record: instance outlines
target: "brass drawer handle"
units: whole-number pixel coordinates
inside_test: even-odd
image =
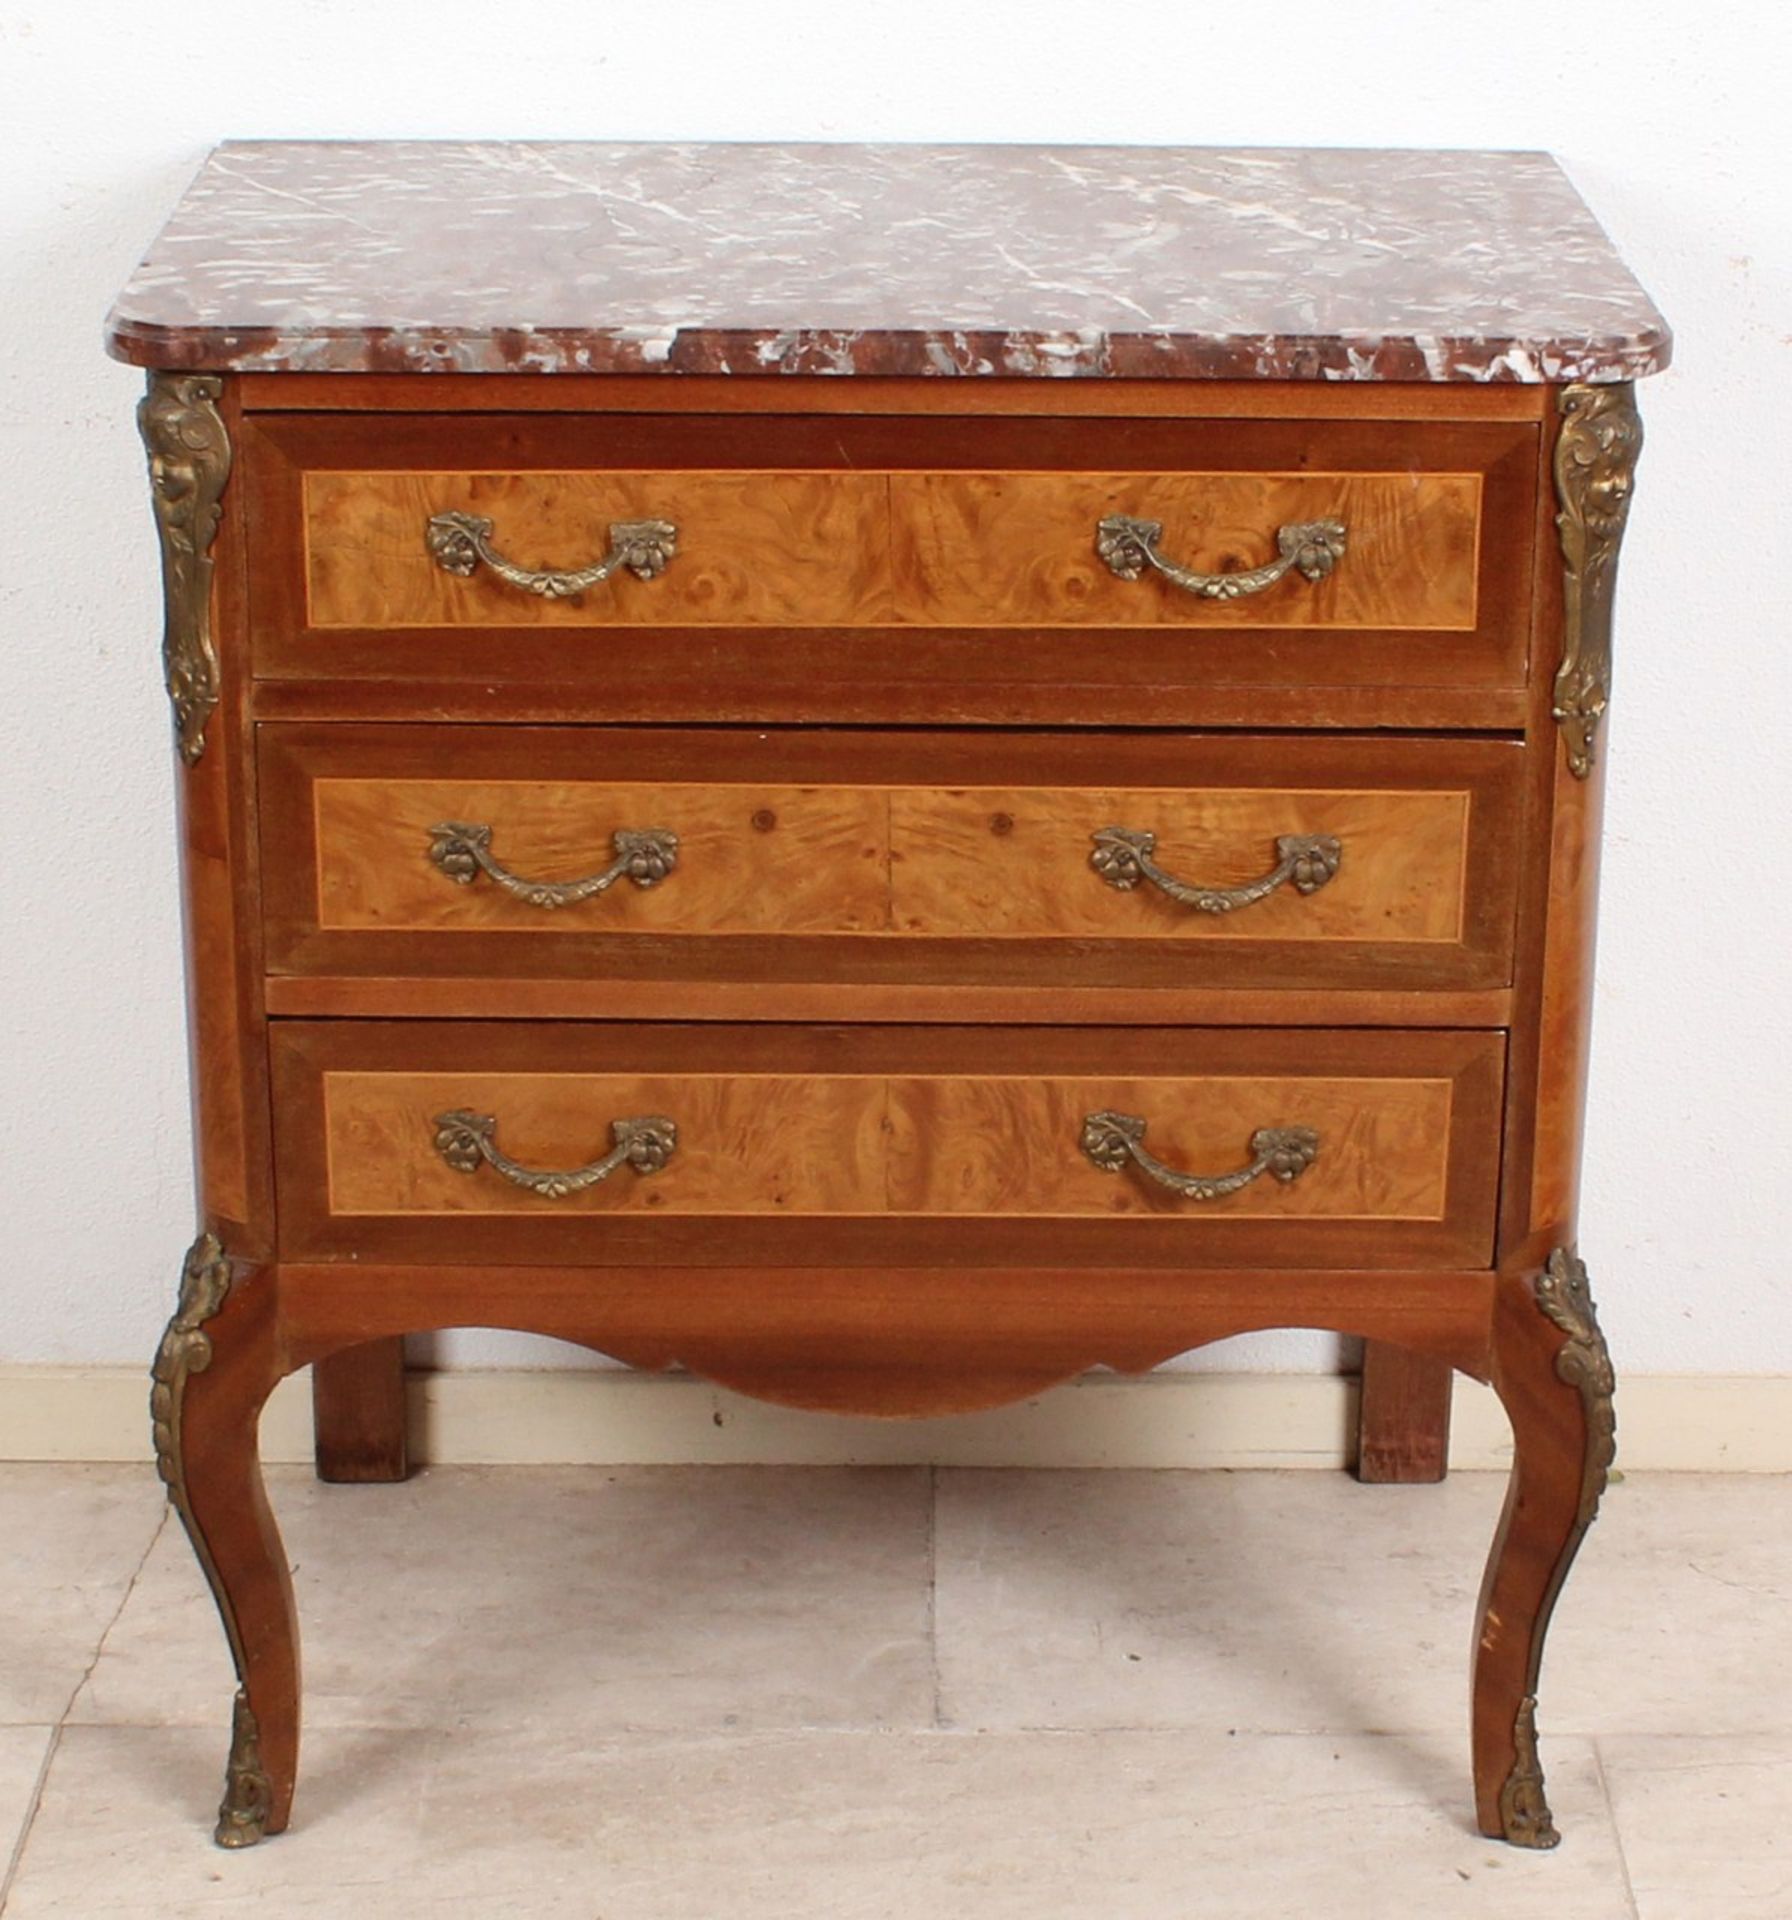
[[[652,887],[676,870],[679,841],[676,833],[663,829],[617,829],[612,837],[616,858],[601,872],[569,882],[532,881],[507,870],[489,851],[494,830],[488,824],[447,822],[432,827],[428,858],[435,867],[458,885],[471,885],[481,871],[509,894],[537,908],[555,909],[600,895],[625,876],[641,889]]]
[[[501,1151],[495,1143],[496,1117],[458,1109],[435,1117],[435,1149],[454,1171],[472,1176],[485,1163],[513,1184],[549,1199],[562,1199],[599,1184],[626,1163],[638,1174],[649,1175],[664,1169],[677,1149],[677,1126],[671,1118],[654,1115],[613,1120],[614,1146],[608,1154],[586,1166],[568,1171],[530,1170]]]
[[[1269,1127],[1256,1130],[1250,1139],[1251,1164],[1219,1177],[1179,1173],[1155,1158],[1142,1145],[1147,1122],[1141,1117],[1105,1110],[1087,1115],[1082,1126],[1081,1145],[1088,1158],[1103,1171],[1120,1173],[1130,1161],[1154,1181],[1193,1201],[1209,1201],[1237,1192],[1266,1173],[1285,1183],[1294,1181],[1312,1165],[1319,1152],[1319,1134],[1305,1127]]]
[[[1257,880],[1231,888],[1202,887],[1179,881],[1155,864],[1156,836],[1149,831],[1113,826],[1094,832],[1090,864],[1106,882],[1118,890],[1132,890],[1144,878],[1174,901],[1206,914],[1225,914],[1259,902],[1290,882],[1303,897],[1318,891],[1337,873],[1341,859],[1341,841],[1329,835],[1286,835],[1276,838],[1277,866]]]
[[[1276,532],[1278,559],[1253,569],[1217,574],[1201,574],[1164,559],[1156,549],[1163,532],[1162,523],[1128,516],[1111,516],[1098,523],[1096,552],[1112,573],[1124,580],[1138,580],[1148,566],[1185,591],[1208,600],[1234,600],[1266,590],[1295,570],[1312,583],[1325,579],[1346,551],[1346,524],[1336,520],[1284,524]]]
[[[584,569],[529,571],[501,557],[489,543],[495,524],[489,518],[452,510],[430,517],[425,534],[430,555],[445,572],[463,577],[471,576],[482,562],[510,585],[552,600],[575,596],[625,568],[644,581],[662,574],[676,550],[677,529],[672,522],[653,520],[610,523],[610,548],[603,558]]]

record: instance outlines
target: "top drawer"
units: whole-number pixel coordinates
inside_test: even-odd
[[[247,435],[253,526],[262,554],[252,585],[258,672],[271,676],[589,683],[657,693],[667,718],[699,713],[716,689],[753,688],[752,710],[776,717],[780,690],[801,691],[811,714],[818,685],[950,688],[961,708],[1015,687],[1516,687],[1524,681],[1535,428],[1523,423],[542,416],[258,415]]]

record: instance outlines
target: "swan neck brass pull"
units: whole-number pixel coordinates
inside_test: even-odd
[[[511,585],[544,598],[563,599],[582,593],[624,568],[646,581],[661,574],[676,553],[677,528],[666,520],[648,520],[610,523],[608,552],[597,562],[578,570],[527,570],[500,556],[489,543],[495,524],[490,518],[452,510],[432,516],[425,527],[428,551],[439,567],[453,575],[469,578],[482,563]]]
[[[1281,525],[1275,534],[1278,558],[1259,567],[1230,573],[1203,574],[1166,560],[1156,549],[1164,528],[1159,522],[1126,516],[1111,516],[1100,521],[1096,537],[1097,555],[1120,580],[1138,580],[1149,567],[1186,592],[1211,600],[1235,600],[1264,591],[1295,570],[1311,583],[1327,578],[1346,551],[1346,524],[1332,519]]]
[[[1147,1123],[1142,1117],[1106,1110],[1085,1116],[1080,1141],[1086,1157],[1105,1172],[1119,1173],[1130,1163],[1155,1182],[1188,1199],[1199,1202],[1214,1200],[1237,1192],[1266,1173],[1285,1184],[1294,1181],[1312,1165],[1319,1152],[1319,1134],[1305,1127],[1269,1127],[1257,1129],[1250,1138],[1251,1164],[1224,1175],[1206,1176],[1179,1172],[1156,1159],[1142,1145]]]
[[[616,858],[602,871],[577,880],[556,883],[531,880],[511,872],[491,855],[492,826],[481,823],[444,822],[432,827],[428,856],[430,863],[458,885],[471,885],[482,872],[513,897],[541,909],[557,909],[603,894],[624,877],[642,889],[653,887],[676,870],[679,843],[677,834],[665,829],[619,829],[612,835]]]
[[[1339,839],[1328,835],[1283,835],[1276,839],[1277,865],[1260,878],[1237,887],[1204,887],[1180,881],[1155,864],[1156,836],[1148,831],[1112,825],[1094,833],[1090,864],[1103,880],[1119,891],[1133,890],[1144,879],[1174,901],[1205,914],[1222,915],[1258,903],[1288,883],[1302,896],[1311,895],[1329,882],[1339,870],[1342,849]]]
[[[567,1171],[533,1170],[510,1158],[495,1144],[496,1117],[457,1109],[434,1117],[435,1149],[451,1169],[472,1176],[484,1163],[513,1184],[547,1199],[560,1200],[601,1183],[626,1163],[642,1176],[657,1173],[672,1159],[678,1145],[675,1121],[659,1114],[613,1120],[614,1146],[609,1153],[583,1167]]]

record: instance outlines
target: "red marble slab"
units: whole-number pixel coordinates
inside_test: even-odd
[[[226,143],[212,152],[111,312],[106,341],[114,356],[147,367],[252,371],[817,374],[1538,382],[1630,380],[1668,364],[1670,331],[1552,158],[1528,152],[395,141]]]

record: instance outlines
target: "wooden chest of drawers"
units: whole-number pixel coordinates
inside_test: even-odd
[[[153,370],[142,412],[166,567],[166,662],[181,755],[202,1224],[154,1370],[157,1458],[222,1609],[241,1679],[219,1840],[239,1846],[286,1825],[297,1763],[297,1652],[289,1584],[256,1466],[255,1414],[285,1372],[318,1363],[322,1413],[373,1426],[405,1331],[464,1324],[522,1326],[801,1406],[908,1415],[997,1405],[1099,1364],[1139,1370],[1228,1333],[1300,1324],[1369,1338],[1368,1416],[1392,1378],[1433,1397],[1451,1366],[1495,1383],[1513,1417],[1518,1465],[1483,1597],[1473,1696],[1477,1815],[1486,1833],[1551,1845],[1533,1718],[1546,1620],[1612,1458],[1611,1370],[1573,1243],[1612,578],[1639,436],[1628,380],[1666,362],[1666,332],[1550,163],[1534,155],[1258,155],[1251,197],[1227,202],[1234,157],[941,150],[564,149],[550,175],[450,146],[221,149],[112,316],[113,351]],[[800,229],[817,269],[732,262],[719,182]],[[574,176],[716,225],[713,253],[668,248]],[[1264,179],[1290,215],[1316,196],[1343,231],[1295,244],[1263,228]],[[1017,277],[988,220],[1049,235],[1065,273]],[[456,247],[484,249],[468,287],[521,286],[513,307],[441,277]],[[259,189],[285,186],[323,222],[281,222]],[[1227,272],[1248,291],[1230,317],[1194,284]],[[927,252],[898,240],[914,207],[935,209]],[[1400,210],[1401,249],[1377,239],[1370,207]],[[803,205],[808,168],[836,191]]]

